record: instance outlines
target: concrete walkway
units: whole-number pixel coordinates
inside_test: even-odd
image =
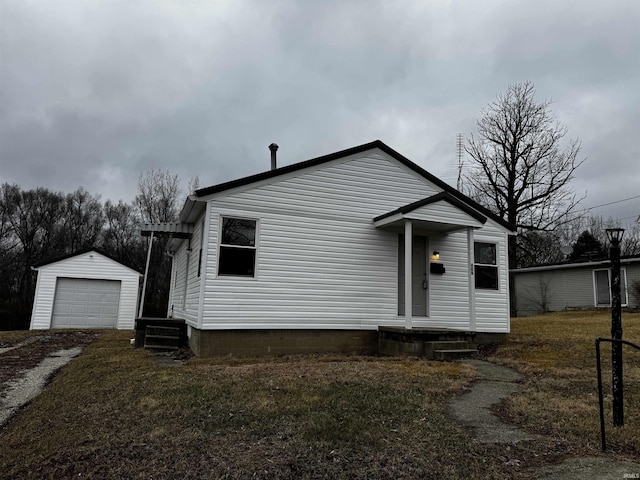
[[[497,418],[490,410],[491,406],[498,403],[503,399],[516,392],[518,388],[518,382],[522,381],[522,376],[514,370],[479,360],[467,360],[463,362],[475,367],[480,377],[480,381],[476,382],[468,393],[453,399],[449,407],[449,414],[463,424],[471,429],[476,439],[482,443],[507,443],[512,444],[521,441],[530,440],[534,437],[515,427],[504,423]]]
[[[522,441],[535,440],[535,437],[514,426],[505,424],[490,411],[490,407],[517,391],[519,383],[523,378],[519,373],[511,369],[479,360],[468,360],[463,362],[472,366],[477,370],[480,378],[473,386],[470,392],[452,400],[448,410],[449,415],[470,429],[477,440],[482,443],[511,444]],[[615,460],[601,457],[569,458],[561,463],[528,470],[530,478],[540,480],[568,480],[583,479],[620,480],[626,478],[640,478],[640,464]]]
[[[79,355],[82,350],[81,346],[66,350],[60,350],[50,355],[44,359],[35,367],[27,371],[24,376],[9,382],[5,386],[5,390],[0,393],[0,426],[4,425],[15,412],[21,407],[36,397],[44,388],[51,375],[64,366],[73,358]],[[12,347],[4,350],[6,351],[17,347]]]

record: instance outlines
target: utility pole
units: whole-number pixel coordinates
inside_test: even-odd
[[[620,279],[620,243],[625,230],[621,228],[614,228],[612,229],[606,229],[607,236],[610,242],[611,278],[611,314],[612,318],[611,335],[613,340],[612,345],[612,390],[613,412],[613,422],[614,426],[624,426],[623,386],[623,365],[622,350],[623,344],[618,340],[622,340],[621,296]]]

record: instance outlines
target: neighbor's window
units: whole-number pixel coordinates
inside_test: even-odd
[[[256,220],[243,219],[230,217],[222,217],[222,232],[221,237],[218,273],[220,275],[247,276],[252,278],[255,274],[256,248],[256,228],[257,224]]]
[[[497,247],[495,243],[474,242],[474,265],[475,287],[479,289],[489,289],[498,290]]]
[[[612,298],[611,287],[611,273],[609,269],[593,270],[594,285],[595,303],[596,307],[610,307]],[[620,282],[621,306],[628,306],[627,289],[627,284],[626,269],[621,267],[620,272]]]

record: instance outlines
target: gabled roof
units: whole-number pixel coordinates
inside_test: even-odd
[[[456,207],[465,213],[483,224],[487,221],[487,217],[467,205],[456,198],[450,193],[445,191],[401,207],[395,210],[381,215],[373,219],[375,222],[392,216],[398,214],[406,214],[424,206],[441,201],[445,201]]]
[[[60,256],[42,261],[31,266],[32,269],[37,269],[42,267],[48,265],[69,259],[78,256],[93,252],[97,253],[137,273],[143,275],[138,270],[130,266],[123,263],[119,260],[100,249],[93,247],[89,247],[73,253]]]
[[[377,148],[398,161],[440,188],[448,195],[448,201],[452,199],[465,204],[467,209],[474,210],[491,219],[513,233],[516,229],[506,221],[496,215],[492,212],[411,161],[379,140],[372,142],[301,162],[235,180],[196,190],[194,196],[198,198],[258,182],[326,163],[331,161]],[[188,199],[182,212],[187,212],[187,204],[193,199]]]

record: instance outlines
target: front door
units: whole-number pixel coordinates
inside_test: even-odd
[[[428,264],[427,251],[428,241],[427,237],[415,235],[413,239],[412,266],[412,316],[424,317],[427,316],[428,283]],[[404,271],[404,236],[400,234],[398,242],[399,247],[398,262],[398,313],[401,317],[405,314],[404,287],[405,282]]]

